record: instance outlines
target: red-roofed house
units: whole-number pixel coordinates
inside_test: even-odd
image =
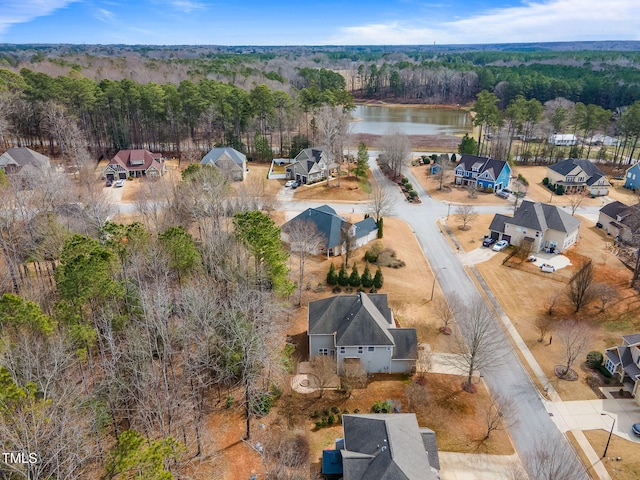
[[[152,153],[147,150],[121,150],[113,157],[105,169],[104,173],[106,178],[110,180],[125,179],[131,176],[135,177],[139,177],[143,175],[152,176],[160,176],[164,173],[166,169],[163,158],[160,154]]]

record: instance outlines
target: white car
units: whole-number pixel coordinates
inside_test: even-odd
[[[541,271],[549,273],[551,273],[555,272],[555,267],[552,265],[545,263],[543,263],[540,267]]]
[[[505,240],[500,240],[500,241],[496,243],[493,247],[493,251],[500,251],[502,250],[508,246],[508,242]]]
[[[125,181],[124,179],[120,179],[115,182],[115,187],[123,187],[125,183]]]
[[[290,180],[285,183],[285,187],[289,187],[293,186],[294,183],[296,183],[295,180]]]

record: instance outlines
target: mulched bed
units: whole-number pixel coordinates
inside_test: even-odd
[[[563,375],[563,374],[567,366],[561,365],[556,365],[554,368],[554,372],[557,377],[563,380],[570,381],[576,381],[578,378],[578,374],[573,369],[569,369],[567,373]]]

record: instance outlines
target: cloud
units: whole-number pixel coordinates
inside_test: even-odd
[[[200,2],[196,2],[187,0],[172,0],[170,3],[176,8],[186,13],[190,13],[193,11],[200,11],[206,9],[206,4]]]
[[[94,13],[94,17],[99,20],[106,23],[112,23],[115,18],[115,17],[114,13],[108,10],[100,8]]]
[[[2,8],[0,12],[0,34],[5,33],[12,25],[29,22],[38,17],[49,15],[56,10],[63,8],[79,0],[4,0]]]
[[[606,4],[599,0],[550,0],[541,2],[529,1],[518,7],[495,8],[471,17],[447,22],[429,23],[429,27],[424,26],[429,19],[414,18],[410,21],[396,19],[388,23],[345,27],[327,43],[336,44],[430,44],[435,42],[439,44],[542,42],[581,40],[640,40],[640,17],[637,13],[637,0],[608,0]]]

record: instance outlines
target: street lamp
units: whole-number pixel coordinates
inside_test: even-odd
[[[431,296],[430,301],[433,301],[435,286],[439,274],[442,270],[446,269],[446,267],[442,267],[437,271],[433,281],[431,292]]]
[[[607,413],[601,413],[602,417],[603,416],[605,415],[610,417],[613,421],[611,428],[606,445],[603,453],[602,458],[606,457],[607,450],[610,442],[616,419]]]

